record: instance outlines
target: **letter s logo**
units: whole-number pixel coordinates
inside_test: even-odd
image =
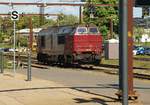
[[[19,15],[17,11],[12,11],[11,14],[11,20],[19,20]]]

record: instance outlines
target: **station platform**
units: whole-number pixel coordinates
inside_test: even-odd
[[[9,72],[5,72],[4,74],[0,74],[0,105],[122,105],[120,102],[114,99],[107,98],[99,95],[99,96],[88,93],[69,88],[60,84],[56,83],[52,81],[44,80],[37,78],[32,78],[32,81],[26,81],[26,77],[25,75],[16,73],[15,75]],[[134,103],[130,103],[129,105],[142,105],[142,103],[138,102]]]

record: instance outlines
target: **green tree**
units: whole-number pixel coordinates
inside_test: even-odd
[[[17,21],[17,29],[22,29],[29,28],[29,21],[30,17],[25,16],[21,16],[23,17],[20,17],[19,21]],[[38,16],[32,16],[32,18],[33,28],[37,28],[40,27],[40,17]]]
[[[134,27],[134,32],[133,30],[134,34],[134,38],[136,42],[140,43],[140,39],[142,38],[142,34],[144,33],[144,29],[141,27]]]
[[[79,21],[77,17],[72,15],[66,15],[61,13],[58,17],[56,21],[57,23],[57,25],[73,25],[77,23],[79,22],[77,21]]]
[[[20,46],[27,47],[28,45],[28,38],[26,37],[21,37],[20,40]]]
[[[92,23],[98,26],[103,35],[105,36],[109,33],[110,19],[112,19],[114,29],[115,33],[118,33],[118,8],[114,6],[107,6],[109,7],[100,6],[94,7],[94,12],[93,10],[93,6],[89,5],[90,4],[110,4],[114,5],[118,4],[118,0],[87,0],[87,5],[88,6],[84,7],[84,13],[83,11],[84,17],[84,22],[87,23]],[[94,18],[90,18],[90,13],[91,11],[94,16]],[[92,12],[91,10],[92,7]]]
[[[0,17],[0,28],[1,26],[0,30],[1,28],[0,32],[0,36],[1,42],[2,44],[5,40],[5,39],[9,40],[12,35],[13,29],[12,30],[13,24],[13,23],[10,18],[11,17]]]
[[[17,20],[17,28],[18,30],[22,29],[29,28],[29,17],[23,16],[21,17],[20,18],[18,22]]]
[[[45,19],[45,24],[41,27],[44,28],[49,26],[53,26],[56,25],[56,21],[51,19]]]

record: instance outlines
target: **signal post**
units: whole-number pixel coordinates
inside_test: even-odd
[[[15,10],[14,9],[11,13],[11,19],[14,23],[14,41],[13,39],[14,43],[13,48],[14,52],[13,50],[14,54],[13,60],[14,62],[13,61],[14,66],[13,64],[14,77],[16,73],[16,51],[15,53],[16,49],[16,21],[19,20],[19,15],[17,11]]]

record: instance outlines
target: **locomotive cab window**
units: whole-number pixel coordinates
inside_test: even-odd
[[[41,47],[45,47],[45,36],[41,36]]]
[[[77,31],[79,34],[83,34],[87,33],[87,28],[85,27],[79,27],[77,30]]]
[[[62,36],[58,36],[58,44],[64,44],[65,42],[65,36],[63,34]]]
[[[90,27],[89,29],[89,33],[93,33],[97,34],[98,33],[98,29],[95,27]]]

